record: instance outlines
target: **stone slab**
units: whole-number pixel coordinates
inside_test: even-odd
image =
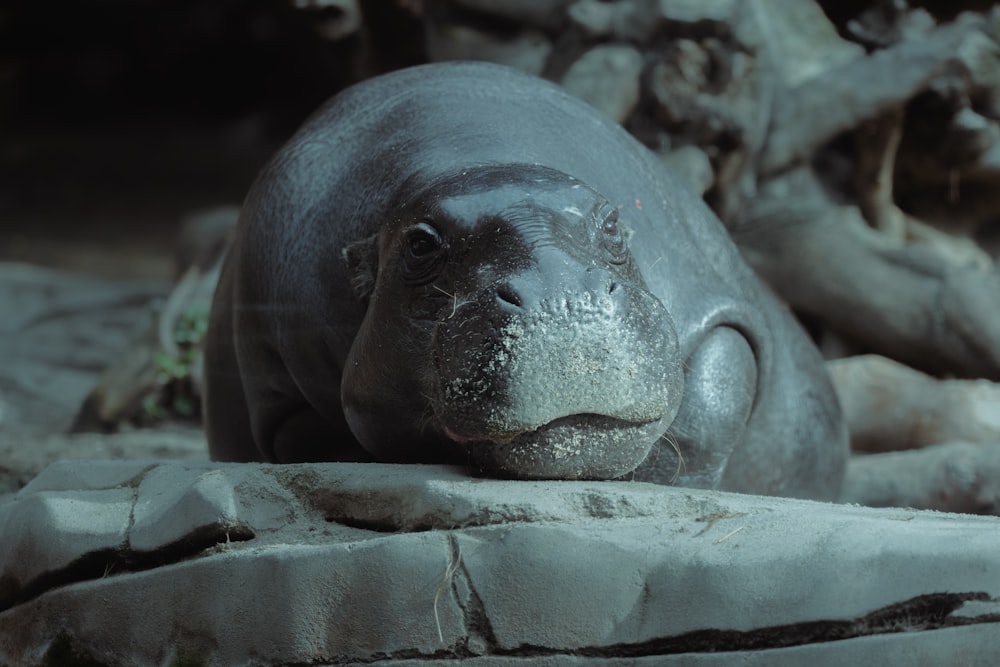
[[[0,606],[0,664],[41,664],[68,649],[110,665],[165,664],[181,659],[213,664],[321,664],[358,661],[401,664],[461,659],[476,664],[882,664],[901,655],[931,655],[977,665],[998,654],[1000,614],[1000,518],[899,509],[878,509],[674,488],[631,482],[518,482],[475,479],[459,468],[360,464],[274,466],[257,464],[68,462],[54,465],[0,508],[0,544],[23,556],[1,560],[0,582],[42,582]],[[98,551],[114,539],[124,544],[107,569],[75,569],[65,564],[66,543]],[[75,524],[63,514],[33,510],[53,497],[87,499],[91,510]],[[120,520],[125,493],[132,518],[123,535],[112,524]],[[104,540],[89,541],[103,528]]]
[[[137,336],[150,327],[154,303],[169,293],[169,285],[161,282],[120,283],[14,262],[0,262],[0,340],[0,398],[4,407],[0,414],[0,430],[10,433],[42,433],[65,430],[70,424],[83,399],[96,382],[101,369],[119,356]]]
[[[629,658],[568,655],[536,656],[485,656],[462,660],[462,664],[471,667],[642,667],[662,666],[669,667],[798,667],[834,667],[874,665],[914,665],[929,666],[960,665],[964,667],[996,667],[1000,653],[1000,624],[957,627],[930,632],[869,636],[846,640],[786,648],[735,652],[729,651],[696,654],[658,655]],[[439,667],[456,664],[453,660],[404,660],[381,662],[392,667]]]
[[[90,554],[115,551],[123,547],[127,537],[134,491],[128,487],[100,491],[81,491],[43,492],[26,496],[19,502],[0,504],[0,609],[23,596],[26,588],[41,578],[63,571]]]
[[[178,542],[188,536],[216,525],[225,527],[238,524],[235,491],[230,481],[223,470],[208,470],[179,480],[173,468],[160,466],[150,471],[141,482],[133,511],[133,521],[129,534],[129,543],[132,550],[148,552]]]

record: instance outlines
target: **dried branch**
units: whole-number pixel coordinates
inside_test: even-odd
[[[942,511],[999,515],[1000,511],[1000,443],[976,444],[965,442],[945,444],[914,451],[855,456],[849,461],[840,501],[880,507],[909,507]]]
[[[874,453],[921,448],[947,442],[1000,443],[1000,384],[982,380],[939,380],[888,359],[875,355],[865,355],[830,361],[827,365],[848,424],[853,451],[863,453]]]
[[[998,47],[985,33],[986,22],[980,16],[964,15],[958,22],[931,30],[923,39],[903,42],[833,69],[790,90],[776,95],[771,122],[771,130],[760,162],[762,174],[773,174],[795,163],[805,161],[820,147],[838,134],[904,106],[908,100],[933,86],[946,87],[965,97],[996,84]]]
[[[802,169],[774,182],[749,211],[748,219],[735,227],[734,236],[746,258],[794,308],[817,319],[844,338],[860,343],[864,348],[933,373],[1000,379],[1000,271],[957,264],[932,248],[898,245],[866,225],[856,207],[834,205],[823,193],[810,171]]]

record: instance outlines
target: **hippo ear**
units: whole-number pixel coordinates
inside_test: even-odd
[[[342,252],[343,258],[347,263],[351,286],[354,293],[360,300],[366,300],[372,294],[375,284],[378,264],[377,241],[377,234],[373,236],[354,242],[346,246]]]

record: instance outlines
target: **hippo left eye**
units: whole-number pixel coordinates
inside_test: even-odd
[[[624,236],[618,223],[619,217],[618,209],[613,209],[603,220],[600,225],[601,237],[601,246],[609,252],[611,262],[617,264],[623,264],[627,258],[627,250]]]
[[[604,234],[610,236],[619,236],[618,218],[619,216],[617,208],[606,217],[602,223],[601,229]]]

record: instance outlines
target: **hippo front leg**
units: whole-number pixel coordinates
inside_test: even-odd
[[[683,396],[679,411],[667,433],[654,448],[647,459],[635,472],[636,480],[703,488],[717,488],[731,453],[744,437],[757,391],[757,363],[752,350],[745,337],[731,327],[721,326],[712,330],[686,362]],[[677,448],[682,455],[678,461]]]

